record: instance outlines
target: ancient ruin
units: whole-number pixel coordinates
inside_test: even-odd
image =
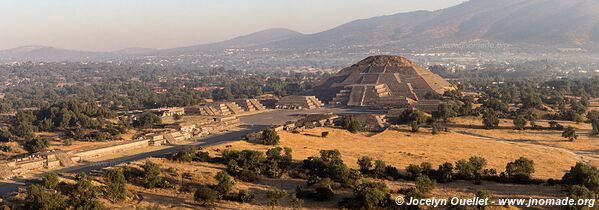
[[[330,104],[336,106],[365,107],[371,107],[388,108],[413,106],[419,103],[424,103],[431,104],[424,97],[427,93],[432,92],[441,94],[454,88],[451,84],[439,76],[423,68],[416,65],[404,57],[396,56],[371,56],[350,67],[343,69],[338,73],[332,77],[325,80],[313,91],[320,98],[330,100]]]
[[[276,106],[277,109],[315,109],[324,106],[324,105],[319,99],[314,96],[288,96],[281,98],[278,102]]]

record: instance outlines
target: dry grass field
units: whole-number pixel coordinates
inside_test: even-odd
[[[436,166],[446,162],[453,163],[460,159],[466,159],[472,156],[480,156],[486,158],[488,162],[488,167],[496,169],[503,172],[507,163],[521,157],[526,157],[535,161],[535,178],[561,178],[568,169],[581,159],[580,155],[564,149],[541,146],[527,143],[499,141],[451,132],[433,136],[428,129],[423,129],[418,133],[407,132],[407,127],[397,130],[388,130],[378,134],[366,133],[353,134],[344,130],[328,128],[320,128],[312,129],[299,133],[280,132],[282,147],[289,147],[293,149],[293,158],[299,161],[311,156],[318,156],[320,150],[339,149],[345,162],[351,167],[357,168],[357,159],[363,156],[369,156],[373,158],[383,160],[387,163],[402,169],[411,164],[419,164],[426,161]],[[260,150],[264,151],[270,147],[248,143],[243,141],[228,144],[234,149],[240,150],[245,149]],[[330,132],[327,138],[320,137],[321,132]],[[221,145],[217,148],[223,150],[226,145]]]

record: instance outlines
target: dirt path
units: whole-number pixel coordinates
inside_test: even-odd
[[[591,155],[595,155],[593,152],[574,150],[555,146],[543,144],[530,140],[517,140],[507,139],[484,135],[473,133],[466,131],[455,131],[454,133],[473,137],[481,139],[497,141],[506,143],[515,144],[524,144],[533,145],[541,148],[554,149],[573,154],[580,162],[590,163],[592,159],[592,161],[599,161],[599,158],[593,156]]]

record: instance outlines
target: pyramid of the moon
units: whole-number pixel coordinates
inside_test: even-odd
[[[330,104],[340,106],[395,107],[402,107],[414,105],[420,102],[425,102],[424,97],[427,93],[432,92],[442,94],[446,91],[454,89],[451,84],[439,76],[421,67],[416,65],[406,58],[398,56],[371,56],[349,67],[343,69],[335,75],[323,81],[315,88],[314,93],[319,93],[319,98],[330,100]]]

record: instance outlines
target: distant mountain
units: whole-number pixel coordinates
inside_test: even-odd
[[[24,60],[41,60],[46,61],[69,60],[80,60],[88,58],[96,57],[100,57],[107,54],[107,53],[81,51],[62,49],[52,47],[42,46],[25,46],[21,47],[5,50],[0,51],[0,58],[7,60],[11,59]]]
[[[367,45],[384,45],[393,43],[405,46],[415,45],[419,46],[435,44],[454,43],[475,40],[487,40],[501,43],[562,47],[582,46],[599,43],[599,0],[470,0],[459,5],[436,11],[417,11],[354,21],[326,31],[277,42],[271,45],[283,48],[298,48],[302,47],[315,48],[334,46]]]
[[[288,29],[282,28],[273,28],[238,37],[228,40],[220,42],[209,44],[197,45],[193,46],[161,50],[160,53],[192,53],[201,51],[206,50],[216,50],[228,48],[246,48],[259,46],[278,41],[291,39],[299,37],[304,36],[304,34]]]

